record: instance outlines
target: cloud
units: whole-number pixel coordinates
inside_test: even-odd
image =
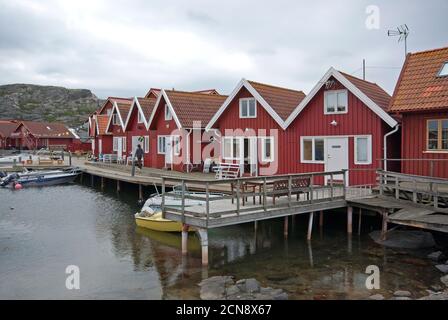
[[[406,22],[410,28],[409,47],[412,51],[447,45],[444,34],[448,27],[444,14],[448,8],[446,1],[433,1],[431,6],[422,6],[419,1],[344,1],[331,3],[320,1],[219,1],[115,1],[93,0],[68,1],[48,0],[37,1],[25,0],[8,1],[0,0],[0,83],[28,83],[47,84],[91,89],[102,98],[111,95],[129,96],[143,95],[150,86],[189,90],[213,87],[224,93],[229,93],[241,77],[308,91],[331,65],[359,77],[363,58],[367,60],[367,79],[375,81],[391,93],[404,58],[403,45],[386,36],[386,30]],[[380,30],[369,30],[365,28],[366,8],[370,3],[380,7]]]

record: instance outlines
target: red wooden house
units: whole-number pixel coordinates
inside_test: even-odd
[[[73,143],[76,138],[70,130],[62,123],[29,121],[21,121],[16,130],[10,135],[14,138],[20,139],[20,148],[34,150],[43,148],[68,150],[69,145]]]
[[[120,99],[113,99],[113,105],[108,119],[108,123],[106,129],[106,133],[112,134],[112,153],[117,154],[119,161],[125,160],[127,155],[127,134],[125,128],[125,124],[134,99],[129,98],[129,99],[122,98]]]
[[[399,135],[395,133],[398,129],[398,122],[388,114],[388,107],[391,97],[378,85],[349,75],[330,68],[306,97],[291,114],[286,121],[287,131],[286,140],[282,142],[282,158],[280,172],[301,172],[338,171],[342,169],[350,169],[346,178],[347,184],[354,185],[375,184],[376,180],[375,170],[383,165],[381,159],[387,156],[400,157],[395,153],[399,148],[395,147],[399,140]],[[384,140],[388,140],[385,149]]]
[[[4,149],[15,148],[19,146],[19,142],[18,138],[14,138],[10,136],[17,128],[19,124],[17,121],[13,120],[0,120],[0,149]]]
[[[148,129],[148,121],[157,101],[157,97],[154,93],[145,98],[139,98],[135,97],[133,101],[125,123],[125,131],[127,135],[127,154],[130,155],[134,154],[137,147],[140,144],[144,151],[143,165],[149,167],[151,158],[150,155],[150,135]],[[155,145],[152,148],[152,152],[156,152]]]
[[[165,168],[180,171],[186,171],[185,164],[201,162],[202,156],[202,151],[210,141],[204,141],[202,134],[205,126],[223,103],[227,96],[216,94],[214,90],[207,90],[207,92],[188,92],[172,90],[161,90],[160,94],[148,121],[148,126],[150,138],[151,158],[151,167],[160,168]]]
[[[448,47],[444,48],[408,54],[405,61],[392,98],[391,111],[400,114],[402,118],[402,136],[401,143],[402,173],[448,178]]]
[[[288,171],[282,163],[289,160],[281,157],[286,131],[285,120],[299,103],[305,98],[305,94],[301,91],[283,88],[242,79],[208,124],[206,130],[218,130],[220,137],[220,146],[221,161],[226,162],[239,163],[241,175],[272,175]]]

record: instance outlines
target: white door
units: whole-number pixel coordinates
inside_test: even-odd
[[[250,174],[252,176],[258,176],[258,141],[257,137],[252,137],[250,138],[249,149],[250,147],[249,154]]]
[[[139,140],[140,136],[132,136],[132,147],[131,151],[134,156],[137,149],[138,144],[142,144],[141,143]],[[144,147],[143,145],[142,147]]]
[[[325,160],[325,171],[339,171],[343,169],[348,169],[349,165],[348,137],[336,138],[326,138],[326,154],[327,156]],[[341,180],[342,182],[343,177],[342,175],[335,175],[334,178],[336,180]],[[346,177],[346,185],[348,185],[348,174]],[[327,176],[326,183],[327,183],[331,176]]]
[[[102,139],[99,139],[98,142],[98,150],[99,154],[102,154]]]
[[[165,138],[165,164],[167,164],[171,165],[173,161],[173,157],[172,142],[172,137],[168,136],[166,137]]]
[[[123,139],[124,138],[121,137],[117,138],[117,157],[120,161],[122,159],[123,145]]]

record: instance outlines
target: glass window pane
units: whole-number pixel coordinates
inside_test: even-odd
[[[328,94],[327,92],[327,97],[326,101],[327,105],[327,112],[335,112],[336,108],[336,96],[333,92],[329,92]]]
[[[324,140],[322,139],[315,139],[315,154],[314,152],[315,159],[313,160],[318,161],[323,161],[324,159]]]
[[[433,150],[438,149],[438,120],[431,120],[427,122],[428,126],[428,150]]]
[[[249,99],[249,114],[247,114],[251,117],[255,117],[255,99],[251,99],[250,101]]]
[[[265,159],[271,159],[271,140],[270,138],[266,138],[264,143],[265,144],[264,148],[265,156],[264,154]]]
[[[347,98],[347,92],[345,91],[343,92],[339,92],[337,95],[337,111],[342,112],[343,112],[346,110]]]
[[[356,154],[357,158],[356,158],[358,162],[367,162],[368,160],[368,139],[366,138],[357,138],[357,147]]]
[[[224,152],[224,158],[231,158],[231,142],[232,142],[231,138],[224,138],[224,149],[223,154]]]
[[[447,150],[448,148],[448,120],[442,120],[442,149]]]
[[[439,76],[448,76],[448,62],[445,62],[441,70],[440,71]]]
[[[240,157],[240,139],[236,138],[234,138],[233,141],[233,156],[235,159],[239,159]]]
[[[312,140],[308,139],[305,139],[303,142],[303,160],[310,161],[312,161]]]
[[[247,100],[242,100],[241,103],[241,116],[243,117],[247,117]]]

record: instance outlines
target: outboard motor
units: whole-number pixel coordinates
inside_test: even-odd
[[[7,186],[12,182],[18,179],[19,177],[20,176],[16,173],[13,173],[8,175],[2,179],[1,178],[0,186],[3,187]]]
[[[7,173],[3,171],[0,171],[0,178],[3,178],[7,176]]]

